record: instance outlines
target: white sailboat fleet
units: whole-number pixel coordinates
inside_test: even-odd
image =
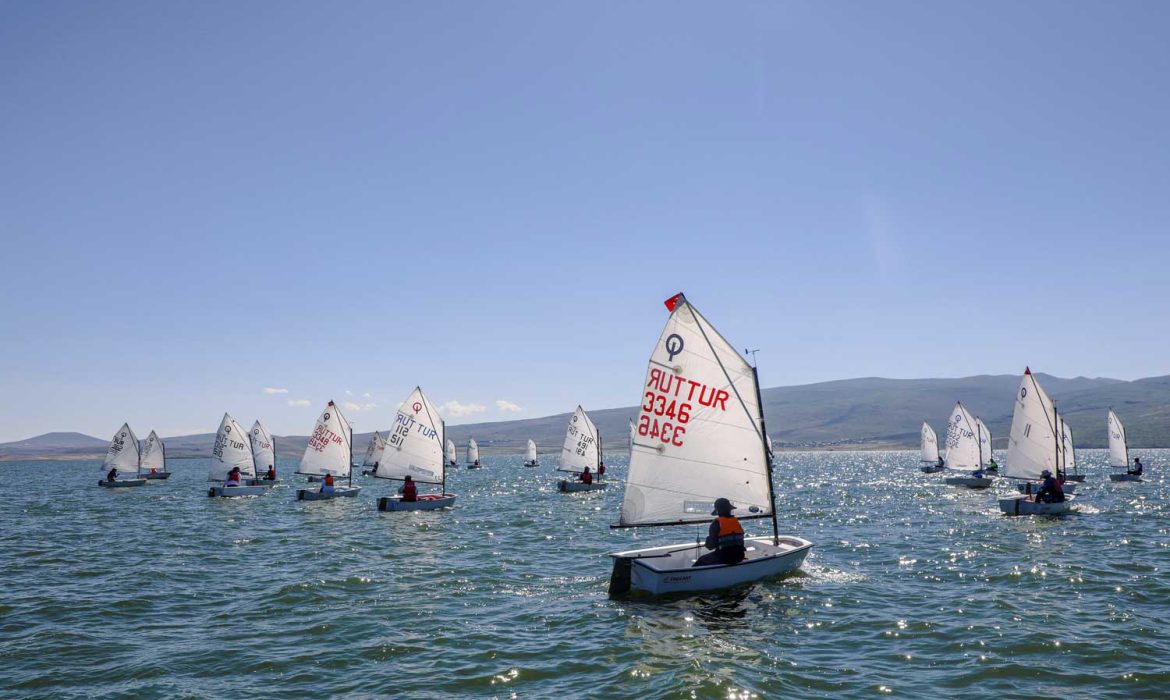
[[[1124,473],[1110,473],[1111,482],[1142,482],[1141,475],[1131,470],[1125,429],[1121,421],[1111,409],[1109,409],[1107,419],[1109,456],[1109,464],[1111,468],[1125,470]]]
[[[165,445],[153,429],[143,445],[138,472],[140,477],[147,480],[164,480],[169,478],[171,473],[166,470],[166,462]]]
[[[326,407],[318,418],[297,472],[308,477],[310,481],[324,481],[327,475],[332,475],[334,479],[346,478],[347,485],[334,484],[332,490],[324,487],[317,489],[297,489],[297,500],[327,500],[335,498],[356,496],[362,487],[352,485],[352,428],[333,401],[329,401]]]
[[[456,495],[444,492],[447,461],[444,449],[445,425],[438,413],[419,387],[416,387],[399,408],[379,464],[373,476],[404,482],[408,479],[415,484],[434,484],[440,487],[439,494],[416,494],[414,500],[406,500],[406,494],[378,498],[378,511],[403,511],[434,510],[454,505]]]
[[[116,488],[139,487],[145,485],[146,479],[139,476],[141,457],[139,441],[127,422],[114,434],[109,445],[106,456],[101,467],[102,478],[98,482],[99,486],[109,488]],[[128,477],[124,478],[106,479],[114,468],[119,478],[124,472]],[[132,471],[135,475],[133,478],[128,476]]]
[[[524,465],[526,467],[539,467],[539,462],[537,456],[537,448],[536,444],[532,439],[528,439],[527,443],[525,460]]]
[[[482,464],[480,462],[480,458],[478,445],[474,439],[470,439],[467,448],[467,469],[477,469],[482,468]]]
[[[1059,477],[1064,463],[1065,442],[1061,427],[1061,419],[1054,404],[1027,367],[1016,395],[1006,463],[1002,475],[1008,478],[1040,481],[1045,470]],[[1065,483],[1066,500],[1061,502],[1038,502],[1024,495],[999,498],[998,503],[1001,511],[1007,515],[1058,514],[1067,512],[1075,498]]]
[[[575,474],[577,478],[572,480],[562,479],[558,481],[558,490],[562,492],[575,492],[605,490],[607,483],[599,480],[599,467],[601,463],[601,440],[596,427],[580,405],[570,417],[567,428],[559,465],[557,471]],[[589,482],[581,481],[581,476],[586,470],[590,470],[591,478]]]
[[[944,464],[939,454],[937,437],[935,432],[928,422],[924,420],[921,430],[921,454],[920,461],[925,464],[919,469],[925,473],[935,473],[944,470]]]
[[[979,427],[981,423],[967,411],[967,409],[958,401],[948,423],[946,446],[945,469],[961,474],[945,478],[945,484],[976,489],[989,488],[992,484],[992,479],[983,475],[984,458],[982,452],[984,441]]]
[[[649,361],[619,523],[614,528],[710,524],[715,499],[728,498],[743,518],[772,518],[772,536],[745,538],[746,559],[736,564],[693,565],[705,549],[701,543],[686,543],[613,553],[610,594],[623,594],[632,588],[653,594],[719,589],[791,572],[799,568],[814,544],[806,539],[778,533],[766,432],[756,371],[680,293],[666,302],[671,313]]]
[[[229,414],[225,413],[218,430],[213,448],[209,469],[208,481],[213,483],[208,492],[209,497],[261,496],[267,489],[263,486],[248,485],[248,480],[256,478],[255,460],[249,438],[243,429]],[[231,485],[227,484],[230,475],[234,468],[239,468],[239,481]]]
[[[379,463],[382,457],[386,443],[380,432],[375,431],[368,444],[362,466],[364,467],[362,475],[373,475],[377,469]]]

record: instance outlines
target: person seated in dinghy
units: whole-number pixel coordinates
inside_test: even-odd
[[[598,481],[602,481],[606,471],[606,468],[603,462],[599,464],[597,473]]]
[[[989,461],[985,471],[992,472],[998,472],[998,465],[992,457]]]
[[[265,480],[274,481],[276,480],[276,473],[274,467],[274,465],[270,465],[266,473],[264,478]]]
[[[402,502],[417,502],[417,487],[410,475],[405,475],[402,487],[400,487],[399,492],[402,496]]]
[[[1127,475],[1141,476],[1143,472],[1143,466],[1140,460],[1140,457],[1134,457],[1134,467],[1131,469],[1127,469]]]
[[[727,498],[718,498],[715,502],[712,514],[718,517],[711,523],[704,547],[714,550],[698,558],[693,566],[722,565],[733,565],[745,560],[746,552],[744,538],[744,531],[739,521],[732,514],[734,507]]]
[[[1065,495],[1059,481],[1054,478],[1049,470],[1043,470],[1041,474],[1044,479],[1041,488],[1036,492],[1034,502],[1054,503],[1066,501]]]
[[[107,482],[115,482],[117,478],[117,471],[116,467],[110,470],[107,474],[106,479]]]
[[[326,473],[319,491],[322,494],[333,494],[335,489],[334,486],[334,479],[332,473]]]
[[[233,469],[228,473],[227,478],[224,483],[224,487],[236,487],[240,486],[241,470],[237,467],[233,467]]]
[[[941,456],[937,458],[937,461],[935,466],[940,469],[944,468],[945,466],[945,461]]]
[[[590,469],[587,465],[584,470],[580,475],[580,481],[585,484],[593,484],[593,477]]]

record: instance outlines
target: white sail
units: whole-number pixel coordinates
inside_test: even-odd
[[[350,476],[352,458],[351,431],[348,423],[331,400],[318,418],[303,455],[298,472],[302,474],[322,476],[326,474],[337,476]]]
[[[921,434],[921,456],[920,461],[936,464],[939,458],[939,453],[936,433],[930,425],[924,421],[922,425]]]
[[[1006,465],[1002,472],[1004,476],[1023,479],[1040,480],[1042,470],[1050,470],[1055,476],[1060,445],[1057,436],[1056,413],[1053,403],[1027,368],[1016,393],[1012,424],[1010,432]]]
[[[137,438],[127,422],[112,437],[102,468],[103,472],[116,467],[120,474],[126,474],[131,471],[138,471],[141,459],[140,446]]]
[[[386,442],[379,432],[375,431],[371,438],[366,451],[362,466],[367,467],[372,467],[380,462],[385,446]]]
[[[755,375],[752,368],[698,311],[680,294],[667,302],[670,315],[651,356],[644,384],[619,525],[626,526],[710,522],[714,500],[721,497],[731,500],[741,518],[771,514],[771,488]]]
[[[467,448],[467,462],[473,464],[478,462],[480,457],[478,445],[474,439],[470,439]]]
[[[535,442],[530,438],[527,443],[526,457],[526,461],[531,463],[537,461],[537,447]]]
[[[157,472],[162,473],[166,471],[165,446],[153,429],[143,445],[139,468],[139,472],[149,472],[153,469]]]
[[[992,434],[980,418],[976,418],[976,425],[979,436],[981,458],[982,464],[987,465],[993,460]]]
[[[1130,462],[1128,455],[1127,441],[1124,426],[1114,412],[1110,409],[1108,413],[1109,453],[1109,465],[1114,468],[1129,469]]]
[[[1066,473],[1076,473],[1077,469],[1076,464],[1075,449],[1073,443],[1073,437],[1071,428],[1061,415],[1060,420],[1062,439],[1062,454],[1063,460],[1062,467],[1062,471]]]
[[[628,445],[628,449],[632,452],[635,436],[635,427],[634,420],[630,418],[629,422]]]
[[[457,462],[457,451],[456,446],[453,440],[449,439],[446,442],[446,451],[445,456],[449,465],[455,465]]]
[[[957,403],[948,422],[946,442],[947,450],[945,460],[946,468],[955,470],[972,471],[977,470],[981,467],[979,438],[975,420],[961,403]]]
[[[225,481],[230,471],[235,467],[239,467],[242,477],[255,478],[255,463],[249,439],[243,428],[226,412],[220,425],[213,448],[209,471],[208,481]]]
[[[437,411],[417,386],[399,408],[392,428],[388,436],[381,460],[375,473],[376,477],[401,480],[409,474],[414,482],[441,484],[445,480],[444,438],[444,425]]]
[[[258,471],[266,473],[270,467],[275,467],[275,441],[260,421],[256,419],[249,434],[254,461]]]
[[[587,467],[596,472],[599,463],[598,438],[596,427],[580,405],[570,418],[567,428],[558,470],[567,472],[580,473]]]

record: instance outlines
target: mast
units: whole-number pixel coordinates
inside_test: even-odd
[[[441,460],[443,472],[443,475],[441,481],[441,495],[446,495],[445,484],[446,474],[448,467],[445,451],[446,447],[445,420],[441,420],[441,425],[442,437],[440,442],[443,446],[444,453]]]
[[[765,444],[766,428],[762,405],[762,398],[756,365],[752,363],[752,369],[759,416],[761,433],[760,437],[768,476],[768,489],[771,512],[771,520],[773,528],[773,546],[779,546],[778,526],[773,481],[773,466],[769,446]]]
[[[1062,474],[1061,461],[1061,448],[1063,440],[1063,435],[1060,429],[1060,420],[1055,401],[1053,401],[1053,418],[1052,429],[1054,434],[1055,462],[1057,473],[1056,477],[1060,478]]]
[[[983,467],[982,452],[982,441],[981,437],[982,431],[980,419],[976,415],[976,440],[979,454],[978,461],[976,465],[977,471],[981,471]]]

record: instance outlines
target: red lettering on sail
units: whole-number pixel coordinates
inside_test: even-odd
[[[730,393],[726,390],[709,386],[699,381],[691,380],[659,368],[650,368],[636,431],[639,436],[674,446],[683,446],[686,433],[686,425],[692,417],[695,404],[712,409],[726,412]]]

